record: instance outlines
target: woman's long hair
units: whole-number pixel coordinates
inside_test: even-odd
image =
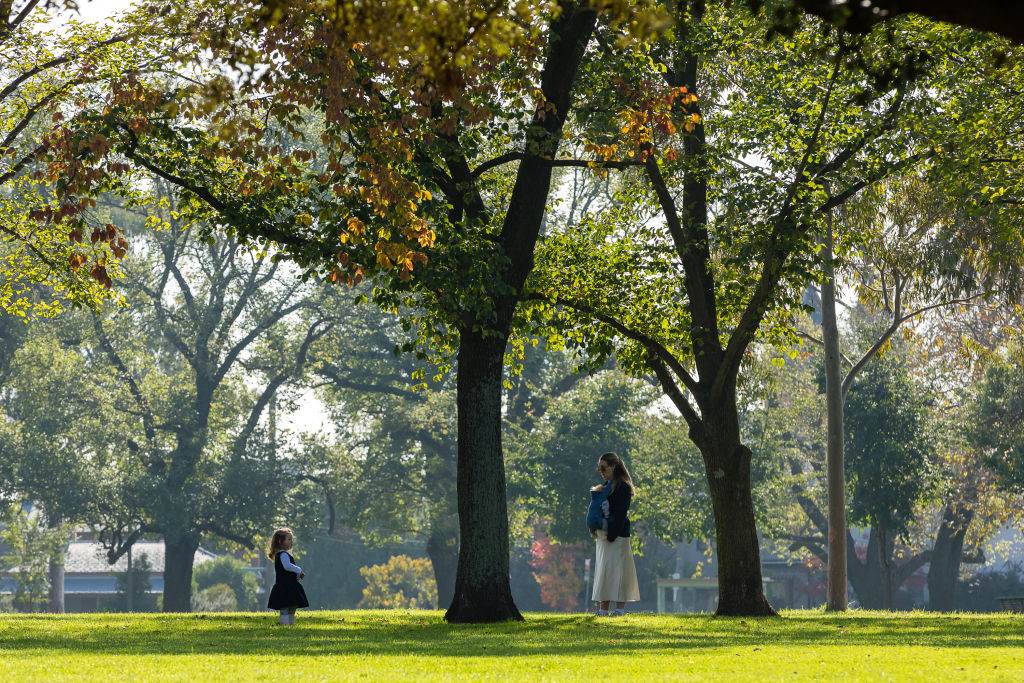
[[[283,551],[283,544],[286,539],[293,536],[291,529],[287,528],[278,528],[273,533],[267,547],[267,554],[270,559],[275,559],[278,552]]]
[[[612,468],[612,479],[613,483],[612,492],[620,482],[630,487],[631,494],[635,494],[635,487],[632,481],[631,476],[622,459],[615,452],[607,452],[600,456],[600,460]]]

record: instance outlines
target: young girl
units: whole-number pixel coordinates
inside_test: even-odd
[[[283,625],[294,625],[296,609],[310,606],[299,580],[305,576],[301,568],[294,564],[294,557],[290,554],[293,544],[293,533],[288,527],[275,530],[269,542],[267,550],[268,557],[274,560],[275,572],[275,583],[269,595],[268,608],[280,611],[279,622]]]

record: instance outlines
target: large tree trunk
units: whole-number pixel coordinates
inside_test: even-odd
[[[484,337],[480,331],[461,330],[457,379],[458,467],[457,479],[460,547],[453,600],[445,615],[446,621],[478,623],[523,619],[512,599],[509,575],[509,548],[505,477],[501,439],[502,374],[506,337],[499,335]]]
[[[937,533],[927,579],[929,592],[929,609],[936,611],[953,611],[956,584],[959,577],[964,538],[974,515],[974,511],[963,506],[956,506],[950,503],[945,507],[941,524]]]
[[[847,572],[848,580],[854,591],[859,607],[867,609],[873,604],[881,605],[880,593],[868,568],[868,563],[860,561],[854,552],[848,552],[847,559]],[[852,549],[853,545],[848,538],[848,548]],[[872,552],[871,547],[867,552]]]
[[[844,454],[844,416],[838,327],[836,317],[835,274],[831,263],[833,238],[831,223],[829,219],[822,251],[823,267],[825,276],[822,288],[822,326],[823,332],[827,420],[827,454],[826,458],[828,517],[827,545],[828,549],[826,611],[844,611],[848,608],[847,573],[847,529],[846,524]]]
[[[706,411],[709,439],[705,440],[703,454],[714,514],[718,568],[719,600],[715,616],[776,616],[775,611],[764,596],[759,547],[751,493],[751,451],[740,442],[738,421],[733,401],[731,416],[728,407],[720,408],[724,420],[712,421]]]
[[[165,540],[165,552],[163,606],[163,612],[191,612],[191,586],[194,556],[198,546],[198,541],[189,534],[182,538]]]
[[[431,562],[437,588],[437,595],[438,605],[450,605],[454,597],[454,591],[459,555],[458,520],[456,516],[447,514],[438,514],[433,521],[425,549]]]
[[[875,529],[871,529],[864,562],[856,560],[848,564],[849,578],[856,594],[860,607],[866,609],[882,609],[884,605],[884,589],[881,576],[880,565],[877,560],[879,552],[879,537]]]

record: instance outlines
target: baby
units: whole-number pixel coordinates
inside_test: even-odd
[[[612,482],[608,481],[603,484],[594,486],[590,488],[591,499],[587,513],[587,524],[592,536],[596,536],[597,530],[602,529],[607,531],[608,522],[609,506],[607,498],[611,490]]]

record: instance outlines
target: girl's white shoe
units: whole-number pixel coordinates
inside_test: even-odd
[[[598,616],[609,616],[609,611],[605,609],[599,609],[596,614]]]
[[[625,616],[625,610],[623,609],[617,609],[610,615],[613,616]]]

